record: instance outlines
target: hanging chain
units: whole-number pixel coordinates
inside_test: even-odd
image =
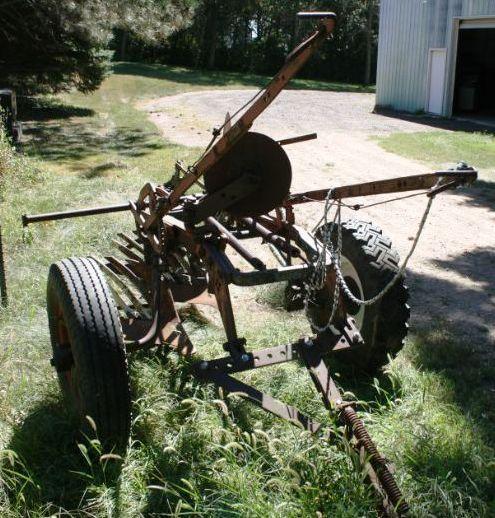
[[[309,280],[305,285],[306,291],[304,302],[306,314],[313,328],[320,333],[327,331],[331,326],[336,314],[341,290],[352,302],[360,306],[371,306],[383,298],[403,275],[420,239],[433,203],[434,196],[430,196],[410,250],[403,263],[394,276],[380,292],[370,299],[360,299],[352,293],[345,279],[341,269],[342,245],[342,234],[341,215],[342,201],[332,199],[330,190],[325,201],[324,213],[317,226],[324,222],[320,243],[315,238],[315,242],[320,251],[314,266],[314,271]],[[331,259],[331,265],[335,272],[336,278],[333,300],[332,310],[327,323],[323,326],[316,325],[309,313],[310,300],[312,295],[323,288],[327,274],[327,253]],[[335,204],[337,208],[333,220],[329,223],[329,215]],[[337,245],[335,248],[332,238],[337,224]]]

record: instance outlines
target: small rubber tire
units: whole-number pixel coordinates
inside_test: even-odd
[[[125,449],[130,435],[131,413],[131,395],[129,373],[123,335],[117,309],[105,279],[95,260],[88,258],[69,258],[53,264],[50,268],[47,287],[47,308],[53,354],[52,364],[56,367],[60,386],[70,412],[77,420],[81,431],[92,436],[90,417],[96,426],[96,433],[105,451]]]
[[[341,357],[344,362],[365,371],[373,373],[388,362],[388,356],[394,357],[402,349],[408,330],[408,322],[410,315],[410,309],[407,303],[409,297],[403,275],[381,300],[370,306],[360,307],[347,299],[347,312],[355,318],[365,344],[354,351],[343,352]],[[359,298],[371,299],[382,290],[394,276],[399,269],[399,255],[393,247],[390,239],[383,234],[382,230],[371,222],[352,219],[342,223],[342,269],[347,268],[350,278],[343,272],[352,293]],[[322,226],[316,233],[317,238],[322,239]],[[336,244],[336,235],[331,238]]]

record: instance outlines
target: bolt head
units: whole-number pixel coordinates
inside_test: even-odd
[[[243,355],[242,353],[241,360],[244,362],[248,362],[249,360],[249,355],[245,353]]]
[[[354,344],[357,344],[361,342],[362,341],[362,337],[361,337],[360,333],[355,332],[354,334],[353,332],[352,340]]]

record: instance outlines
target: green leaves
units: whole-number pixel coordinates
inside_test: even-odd
[[[23,93],[56,92],[74,87],[83,92],[89,92],[98,88],[106,73],[106,59],[105,52],[113,36],[113,30],[119,28],[133,33],[140,39],[147,42],[163,41],[175,31],[185,27],[193,14],[195,0],[94,0],[63,2],[55,0],[17,0],[4,7],[0,6],[2,23],[0,27],[0,75],[3,86],[12,86]]]

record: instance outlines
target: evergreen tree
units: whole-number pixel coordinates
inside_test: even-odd
[[[24,93],[58,91],[74,87],[84,92],[96,89],[104,77],[106,62],[105,52],[112,36],[112,29],[117,28],[130,32],[145,41],[162,41],[174,31],[184,27],[192,15],[194,4],[192,0],[0,0],[0,86],[11,86]]]

